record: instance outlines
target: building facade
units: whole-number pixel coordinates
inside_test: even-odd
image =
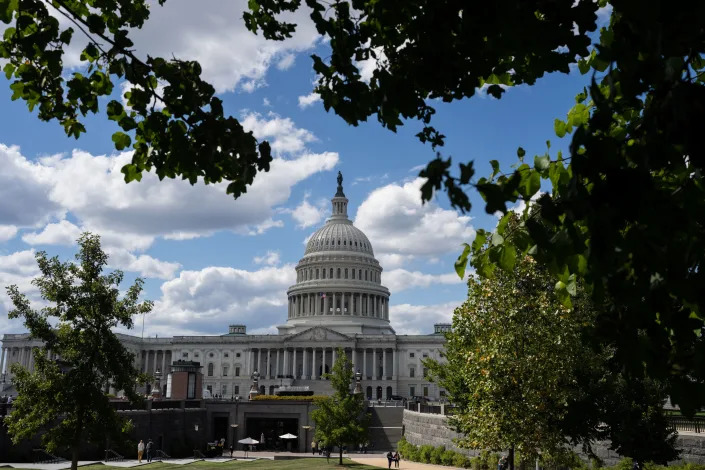
[[[259,373],[260,394],[273,394],[282,387],[307,387],[316,394],[327,394],[333,390],[322,375],[330,370],[340,347],[362,376],[362,387],[367,399],[387,399],[393,396],[442,398],[445,392],[429,381],[422,361],[427,358],[441,360],[446,324],[434,325],[434,333],[427,335],[397,335],[389,321],[389,291],[382,283],[382,267],[374,255],[372,246],[365,234],[354,226],[347,216],[348,200],[343,192],[342,177],[339,172],[337,192],[332,199],[332,214],[325,224],[310,237],[304,255],[296,266],[297,282],[287,290],[288,306],[285,323],[278,326],[278,335],[248,335],[245,325],[230,325],[228,333],[220,336],[176,336],[169,338],[143,338],[127,335],[119,335],[124,345],[135,354],[135,367],[143,372],[167,377],[174,361],[193,361],[202,364],[203,386],[212,395],[227,397],[246,397],[255,371]],[[43,346],[27,334],[4,334],[0,362],[4,391],[11,387],[10,365],[17,362],[33,370],[31,348]],[[166,380],[162,380],[160,387],[166,395]]]

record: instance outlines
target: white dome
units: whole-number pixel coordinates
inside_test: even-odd
[[[331,219],[325,225],[314,233],[309,240],[306,247],[305,254],[328,251],[347,251],[365,253],[374,256],[372,247],[366,235],[360,230],[352,225],[349,220],[337,220]]]

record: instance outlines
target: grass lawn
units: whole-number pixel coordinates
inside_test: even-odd
[[[344,459],[344,464],[342,467],[337,464],[338,459],[331,456],[330,463],[327,463],[325,459],[317,458],[303,458],[288,460],[280,460],[274,461],[265,459],[254,461],[234,461],[219,463],[221,462],[201,461],[183,465],[179,465],[160,462],[141,466],[135,468],[141,470],[248,470],[262,469],[283,470],[314,469],[318,470],[339,469],[343,468],[357,470],[377,470],[381,467],[367,465],[354,462],[348,459]],[[123,468],[97,464],[99,465],[82,466],[79,470],[126,470]]]

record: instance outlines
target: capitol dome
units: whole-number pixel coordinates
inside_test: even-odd
[[[395,334],[389,323],[389,290],[381,284],[382,267],[374,256],[373,248],[367,236],[350,221],[347,214],[348,200],[343,192],[342,177],[339,171],[337,192],[332,199],[332,214],[325,224],[310,237],[303,257],[296,266],[297,282],[288,289],[288,316],[286,324],[278,327],[281,334],[291,334],[316,326],[324,326],[343,333]]]

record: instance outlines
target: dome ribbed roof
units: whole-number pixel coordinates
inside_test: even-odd
[[[348,251],[368,254],[374,256],[372,247],[366,235],[360,230],[353,226],[349,220],[339,220],[331,219],[321,228],[314,233],[308,241],[305,253],[307,254],[316,252],[335,251]]]

